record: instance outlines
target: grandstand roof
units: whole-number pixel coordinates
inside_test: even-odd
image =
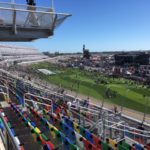
[[[39,54],[38,50],[35,48],[21,46],[9,45],[0,44],[0,54],[3,55],[19,55],[34,54]]]

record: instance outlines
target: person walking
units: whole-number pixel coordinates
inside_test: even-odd
[[[36,4],[35,0],[26,0],[28,7],[27,8],[29,11],[29,13],[25,22],[25,26],[27,23],[28,22],[33,26],[35,27],[40,26],[39,19],[38,21],[38,16],[36,14]],[[35,12],[30,12],[33,11]]]
[[[117,114],[118,112],[117,106],[114,106],[114,113]]]

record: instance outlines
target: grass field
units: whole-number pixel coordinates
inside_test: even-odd
[[[65,68],[60,67],[44,62],[45,63],[41,63],[33,65],[32,68],[36,71],[38,70],[36,69],[47,69],[56,72],[56,75],[50,75],[52,76],[41,74],[43,73],[36,72],[36,74],[37,75],[42,79],[47,81],[48,82],[58,85],[60,85],[65,88],[70,90],[77,91],[82,94],[88,95],[94,98],[101,100],[105,99],[107,102],[112,103],[119,105],[123,105],[125,107],[139,111],[144,112],[147,99],[149,99],[150,100],[150,94],[150,89],[141,85],[138,84],[133,81],[130,81],[125,79],[119,78],[121,79],[116,78],[114,79],[110,77],[106,77],[101,74],[89,72],[77,69]],[[117,92],[116,96],[108,98],[106,95],[106,91],[108,91],[108,89],[113,92]],[[107,84],[105,84],[94,82],[98,79],[107,82]],[[148,114],[149,112],[150,114],[150,102],[149,103],[146,108]],[[146,95],[147,97],[145,99],[143,95]]]

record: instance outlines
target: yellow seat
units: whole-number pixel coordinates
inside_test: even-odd
[[[35,127],[35,129],[34,129],[36,133],[40,134],[41,132],[39,128]]]
[[[118,150],[117,146],[117,142],[116,141],[109,138],[109,144],[114,150]]]
[[[80,128],[78,128],[79,125],[77,123],[73,122],[74,126],[74,130],[78,133],[80,134]]]

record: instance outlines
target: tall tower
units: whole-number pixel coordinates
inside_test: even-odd
[[[83,54],[85,50],[85,43],[83,46]]]
[[[85,49],[85,43],[83,46],[83,58],[90,59],[90,54],[89,49]]]

